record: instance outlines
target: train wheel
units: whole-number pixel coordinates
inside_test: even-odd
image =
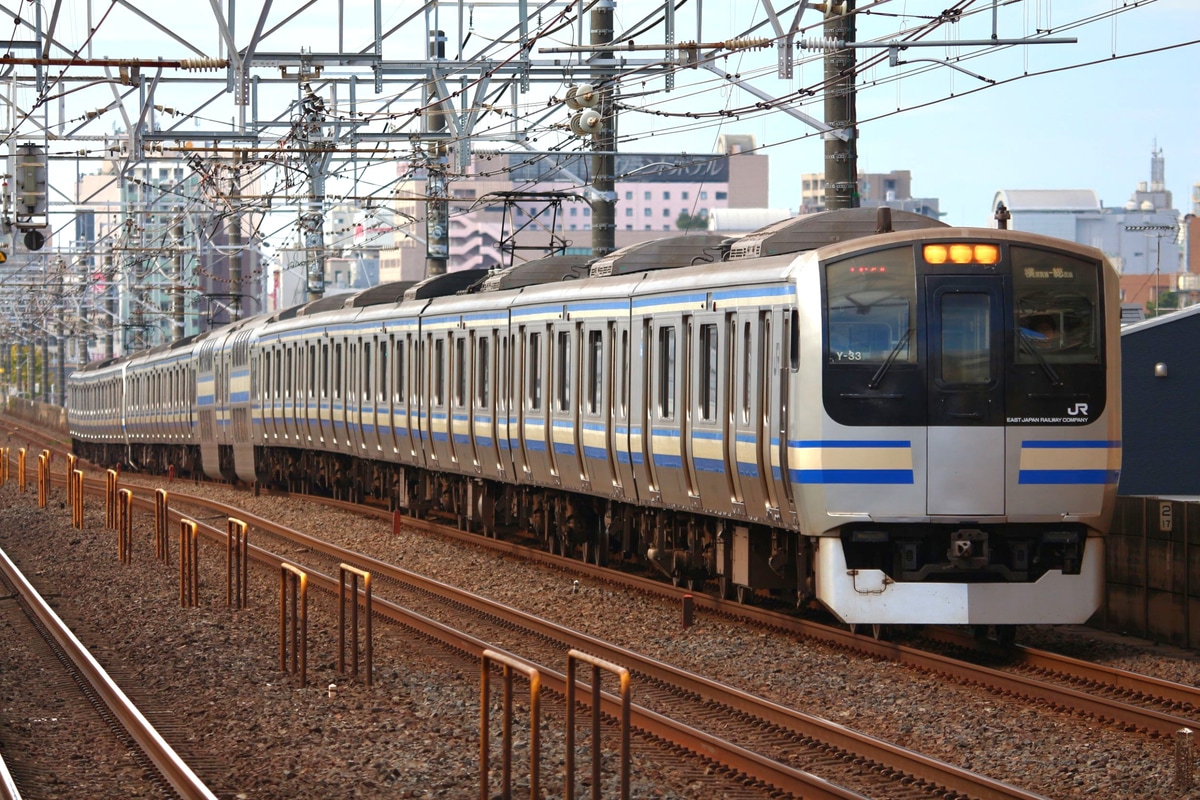
[[[732,583],[728,577],[724,575],[720,575],[717,580],[719,597],[725,600],[732,599],[733,595],[732,587]]]
[[[1003,646],[1010,647],[1015,643],[1016,631],[1016,625],[997,625],[995,628],[996,641]]]

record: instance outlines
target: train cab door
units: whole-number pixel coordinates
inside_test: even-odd
[[[928,515],[984,516],[1005,514],[1005,505],[1004,318],[1005,278],[999,277],[937,275],[925,277],[928,372],[927,507]]]

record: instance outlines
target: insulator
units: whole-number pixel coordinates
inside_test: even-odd
[[[593,108],[600,102],[599,94],[593,86],[589,84],[580,84],[574,96],[575,100],[581,108]]]
[[[229,61],[224,59],[202,58],[197,59],[181,59],[180,64],[182,69],[194,71],[216,71],[229,66]]]
[[[578,86],[572,85],[567,88],[565,96],[565,103],[570,110],[575,111],[580,109],[581,107],[577,98]]]
[[[832,51],[845,49],[846,42],[844,40],[831,37],[807,37],[796,40],[796,46],[801,49]]]
[[[761,49],[769,47],[773,43],[771,39],[763,37],[755,38],[740,38],[726,41],[726,48],[730,50],[738,50]]]
[[[583,134],[589,134],[594,136],[600,129],[601,123],[601,116],[599,112],[592,108],[585,108],[580,112],[578,126]]]

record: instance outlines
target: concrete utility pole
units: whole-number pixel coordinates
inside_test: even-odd
[[[616,123],[613,98],[615,70],[609,65],[603,65],[592,72],[599,95],[600,128],[594,139],[595,152],[592,157],[593,184],[594,194],[589,201],[592,211],[592,256],[604,256],[615,249],[615,210],[616,202],[614,173],[615,169]],[[612,44],[615,0],[600,0],[591,10],[591,45]],[[610,62],[614,53],[610,50],[595,52],[595,58]]]
[[[827,53],[824,59],[824,109],[825,121],[833,130],[825,134],[825,209],[830,210],[859,207],[860,199],[857,184],[857,163],[855,74],[856,58],[854,49],[850,48]],[[854,9],[855,0],[826,3],[824,33],[826,39],[841,40],[852,47],[856,36]]]
[[[440,141],[431,141],[427,148],[426,199],[426,256],[425,277],[445,274],[448,270],[449,250],[449,210],[446,168],[448,161],[446,144]],[[437,87],[438,73],[437,63],[445,59],[446,36],[442,30],[431,30],[428,45],[429,66],[423,101],[429,112],[424,117],[424,131],[434,133],[440,132],[446,128],[447,99]],[[456,147],[470,147],[464,139]]]
[[[57,314],[56,319],[56,335],[58,364],[56,394],[56,402],[61,407],[66,405],[66,369],[67,339],[65,331],[64,287],[66,264],[60,257],[57,262],[56,301]]]
[[[434,142],[429,146],[430,155],[427,169],[426,210],[426,277],[445,274],[448,270],[449,250],[449,214],[448,191],[445,169],[447,164],[446,146],[442,143]]]
[[[233,178],[229,185],[229,204],[233,206],[233,216],[229,216],[229,322],[236,323],[241,317],[241,275],[242,255],[245,255],[241,239],[241,161],[234,161]]]
[[[234,210],[229,219],[228,235],[230,251],[229,260],[229,288],[230,296],[229,317],[231,323],[241,319],[242,313],[241,291],[243,268],[243,251],[240,178],[241,158],[235,158],[232,173],[230,191],[230,205]]]
[[[301,212],[300,227],[304,236],[304,246],[307,265],[307,299],[310,303],[323,297],[325,290],[325,253],[323,232],[325,189],[325,180],[332,149],[332,144],[325,136],[322,126],[325,118],[324,101],[306,88],[307,95],[301,100],[301,117],[297,132],[297,144],[302,150],[309,174],[310,194],[305,209]]]
[[[115,273],[112,251],[107,249],[103,257],[105,286],[105,312],[104,316],[105,338],[105,359],[112,359],[115,355],[114,350],[115,338],[114,333],[117,316],[117,288],[115,284]]]
[[[172,228],[172,235],[173,251],[171,259],[171,274],[172,278],[171,301],[172,341],[179,341],[185,337],[183,270],[183,260],[184,226],[183,211],[182,207],[176,207]]]

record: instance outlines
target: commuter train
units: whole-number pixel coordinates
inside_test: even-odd
[[[454,272],[415,284],[388,284],[249,319],[151,350],[86,366],[69,378],[69,425],[76,453],[96,463],[177,472],[389,504],[412,515],[447,514],[463,528],[494,536],[517,529],[533,533],[551,550],[601,563],[620,558],[645,560],[677,583],[747,601],[756,595],[807,604],[815,598],[842,621],[856,625],[935,623],[977,626],[1083,622],[1100,606],[1106,533],[1121,463],[1118,275],[1099,251],[1058,239],[1007,230],[955,228],[916,214],[853,209],[801,216],[734,239],[711,233],[664,238],[601,257],[554,256],[498,271]]]

